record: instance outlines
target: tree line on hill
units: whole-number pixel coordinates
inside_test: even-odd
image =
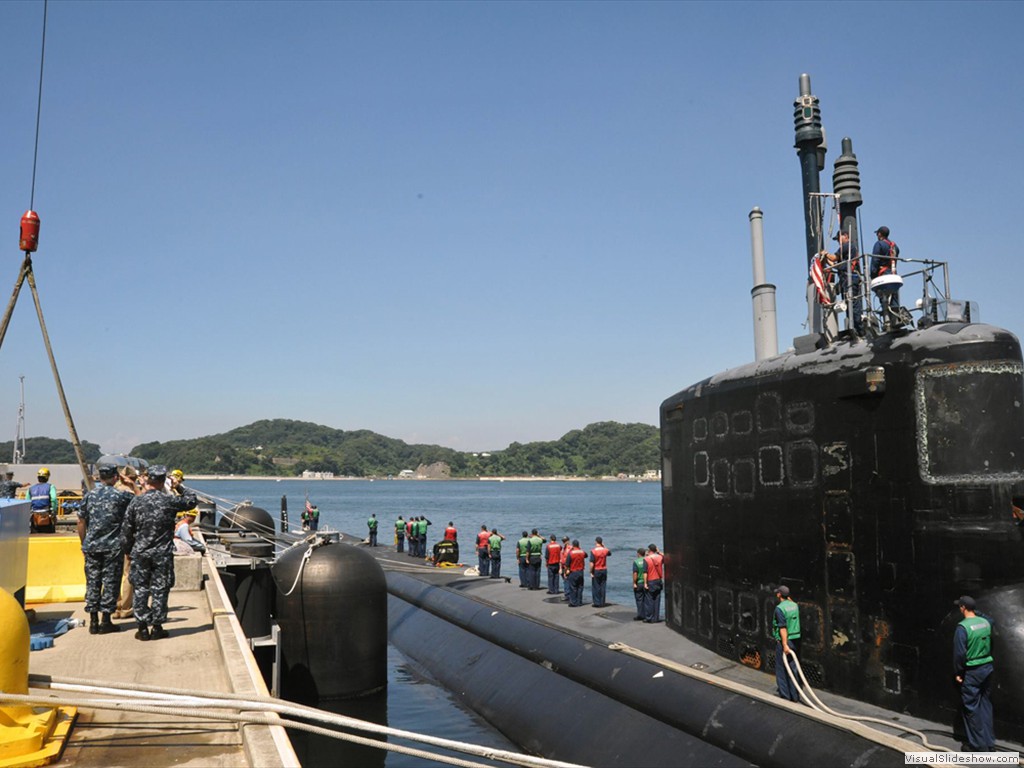
[[[144,443],[133,448],[130,454],[148,461],[182,469],[187,474],[216,474],[297,476],[307,470],[351,477],[396,477],[402,470],[442,462],[451,468],[451,477],[504,476],[574,476],[591,477],[640,474],[659,467],[658,427],[637,423],[600,422],[569,432],[557,440],[510,444],[507,448],[486,453],[463,452],[436,445],[410,444],[366,430],[345,431],[307,422],[278,419],[264,420],[217,435],[185,440]],[[76,461],[69,441],[34,438],[26,442],[27,459],[35,463],[70,463]],[[89,443],[87,461],[95,461],[100,455],[99,446]],[[13,445],[8,441],[6,450],[10,453]]]
[[[66,439],[58,439],[46,437],[32,437],[24,439],[25,449],[22,463],[43,465],[50,464],[74,464],[78,462],[72,443]],[[102,456],[100,445],[86,441],[80,441],[85,463],[93,463]],[[14,447],[13,441],[0,442],[0,457],[13,457]]]

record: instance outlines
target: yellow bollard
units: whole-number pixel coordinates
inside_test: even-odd
[[[76,711],[24,705],[0,703],[0,768],[44,765],[57,759]],[[6,590],[0,589],[0,627],[4,628],[0,635],[0,691],[10,694],[28,694],[30,634],[27,618],[18,601]]]

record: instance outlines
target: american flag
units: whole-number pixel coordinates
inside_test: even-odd
[[[826,272],[822,265],[821,256],[816,256],[812,258],[810,272],[811,279],[816,289],[819,303],[826,306],[831,306],[832,302],[831,292],[826,277]]]

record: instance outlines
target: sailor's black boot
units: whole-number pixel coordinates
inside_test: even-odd
[[[118,632],[120,631],[120,626],[112,624],[111,617],[109,612],[103,612],[102,621],[99,626],[98,631],[99,634],[104,634]]]
[[[97,634],[99,631],[99,626],[98,617],[96,612],[90,612],[89,634]]]
[[[138,628],[135,634],[135,638],[142,641],[148,641],[150,637],[149,629],[147,624],[142,622],[138,622]]]
[[[151,630],[150,635],[150,639],[154,640],[159,639],[167,638],[170,634],[159,624],[154,624]]]

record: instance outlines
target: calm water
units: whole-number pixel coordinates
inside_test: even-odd
[[[189,482],[189,486],[218,500],[219,508],[247,500],[279,518],[282,496],[286,496],[291,529],[300,528],[300,514],[307,497],[321,509],[321,525],[365,537],[367,518],[374,512],[379,520],[379,544],[391,544],[395,518],[424,515],[433,522],[428,539],[431,544],[440,538],[447,523],[452,520],[458,528],[463,562],[476,564],[472,544],[481,524],[496,528],[514,543],[524,529],[579,539],[581,546],[589,551],[596,535],[614,552],[609,561],[608,601],[632,606],[631,564],[636,548],[652,543],[662,546],[659,483],[620,482],[374,481],[231,480]],[[394,648],[389,648],[387,693],[334,707],[335,711],[405,729],[506,749],[516,749],[485,722],[460,706],[454,697]],[[387,768],[421,768],[438,763],[368,748],[353,747],[334,740],[305,735],[291,736],[304,767],[354,765]],[[505,556],[503,572],[515,577],[514,557]],[[589,600],[589,580],[583,597]]]
[[[486,722],[459,704],[452,694],[424,674],[394,647],[388,646],[388,688],[382,693],[343,702],[334,702],[320,706],[333,712],[401,729],[499,749],[518,751],[518,747],[506,739]],[[297,731],[290,731],[289,735],[303,768],[335,768],[340,765],[362,768],[423,768],[442,764],[437,762]],[[480,760],[467,755],[401,740],[388,739],[392,743],[472,760]],[[370,736],[359,731],[359,736]]]

